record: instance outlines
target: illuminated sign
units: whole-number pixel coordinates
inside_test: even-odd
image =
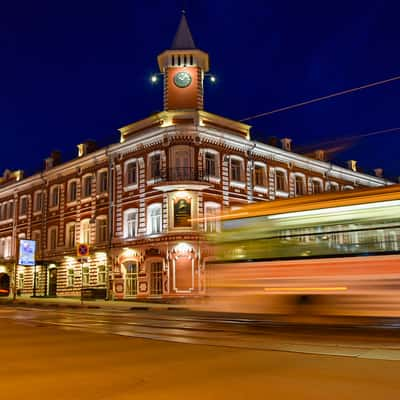
[[[190,227],[191,225],[191,220],[190,222],[191,214],[191,203],[190,198],[186,199],[184,198],[180,198],[175,200],[174,205],[174,227]]]
[[[29,240],[21,239],[19,245],[19,256],[18,263],[19,265],[28,266],[34,266],[35,264],[35,259],[36,241],[32,240]]]

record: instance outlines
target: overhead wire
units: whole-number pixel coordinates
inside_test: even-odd
[[[398,80],[400,80],[400,75],[391,78],[371,83],[334,93],[324,96],[309,100],[292,105],[279,108],[271,111],[258,114],[248,117],[241,119],[240,122],[243,122],[270,115],[280,112],[285,111],[321,101],[336,97],[347,94],[384,84]]]

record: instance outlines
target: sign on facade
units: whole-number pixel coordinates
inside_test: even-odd
[[[88,257],[89,255],[89,245],[87,244],[78,244],[77,247],[77,256],[82,258],[84,257]]]
[[[28,266],[34,266],[35,264],[36,241],[32,240],[21,239],[19,243],[19,256],[18,263],[19,265]]]

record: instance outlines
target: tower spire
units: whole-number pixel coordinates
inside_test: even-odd
[[[186,12],[183,8],[181,19],[177,30],[175,35],[171,46],[171,50],[187,50],[196,49],[196,48],[187,20],[186,16]]]

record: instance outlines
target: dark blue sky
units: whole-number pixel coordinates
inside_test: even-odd
[[[0,18],[1,77],[0,104],[0,170],[22,168],[29,173],[41,168],[43,159],[54,149],[62,150],[64,160],[75,156],[77,144],[88,138],[96,139],[101,143],[119,140],[118,128],[162,109],[162,87],[149,84],[150,73],[157,71],[156,56],[170,45],[178,25],[183,1],[154,0],[150,1],[119,0],[17,1],[3,3]],[[288,1],[282,0],[192,1],[187,2],[187,17],[196,45],[210,54],[212,72],[218,76],[218,85],[206,84],[205,107],[207,111],[237,119],[368,83],[400,75],[400,29],[398,20],[400,5],[399,1]],[[273,136],[293,138],[295,148],[377,130],[400,127],[399,108],[400,80],[389,84],[252,121],[254,138],[261,139]],[[366,171],[383,166],[388,177],[400,175],[399,155],[400,131],[356,141],[334,156],[338,161],[355,158]]]

